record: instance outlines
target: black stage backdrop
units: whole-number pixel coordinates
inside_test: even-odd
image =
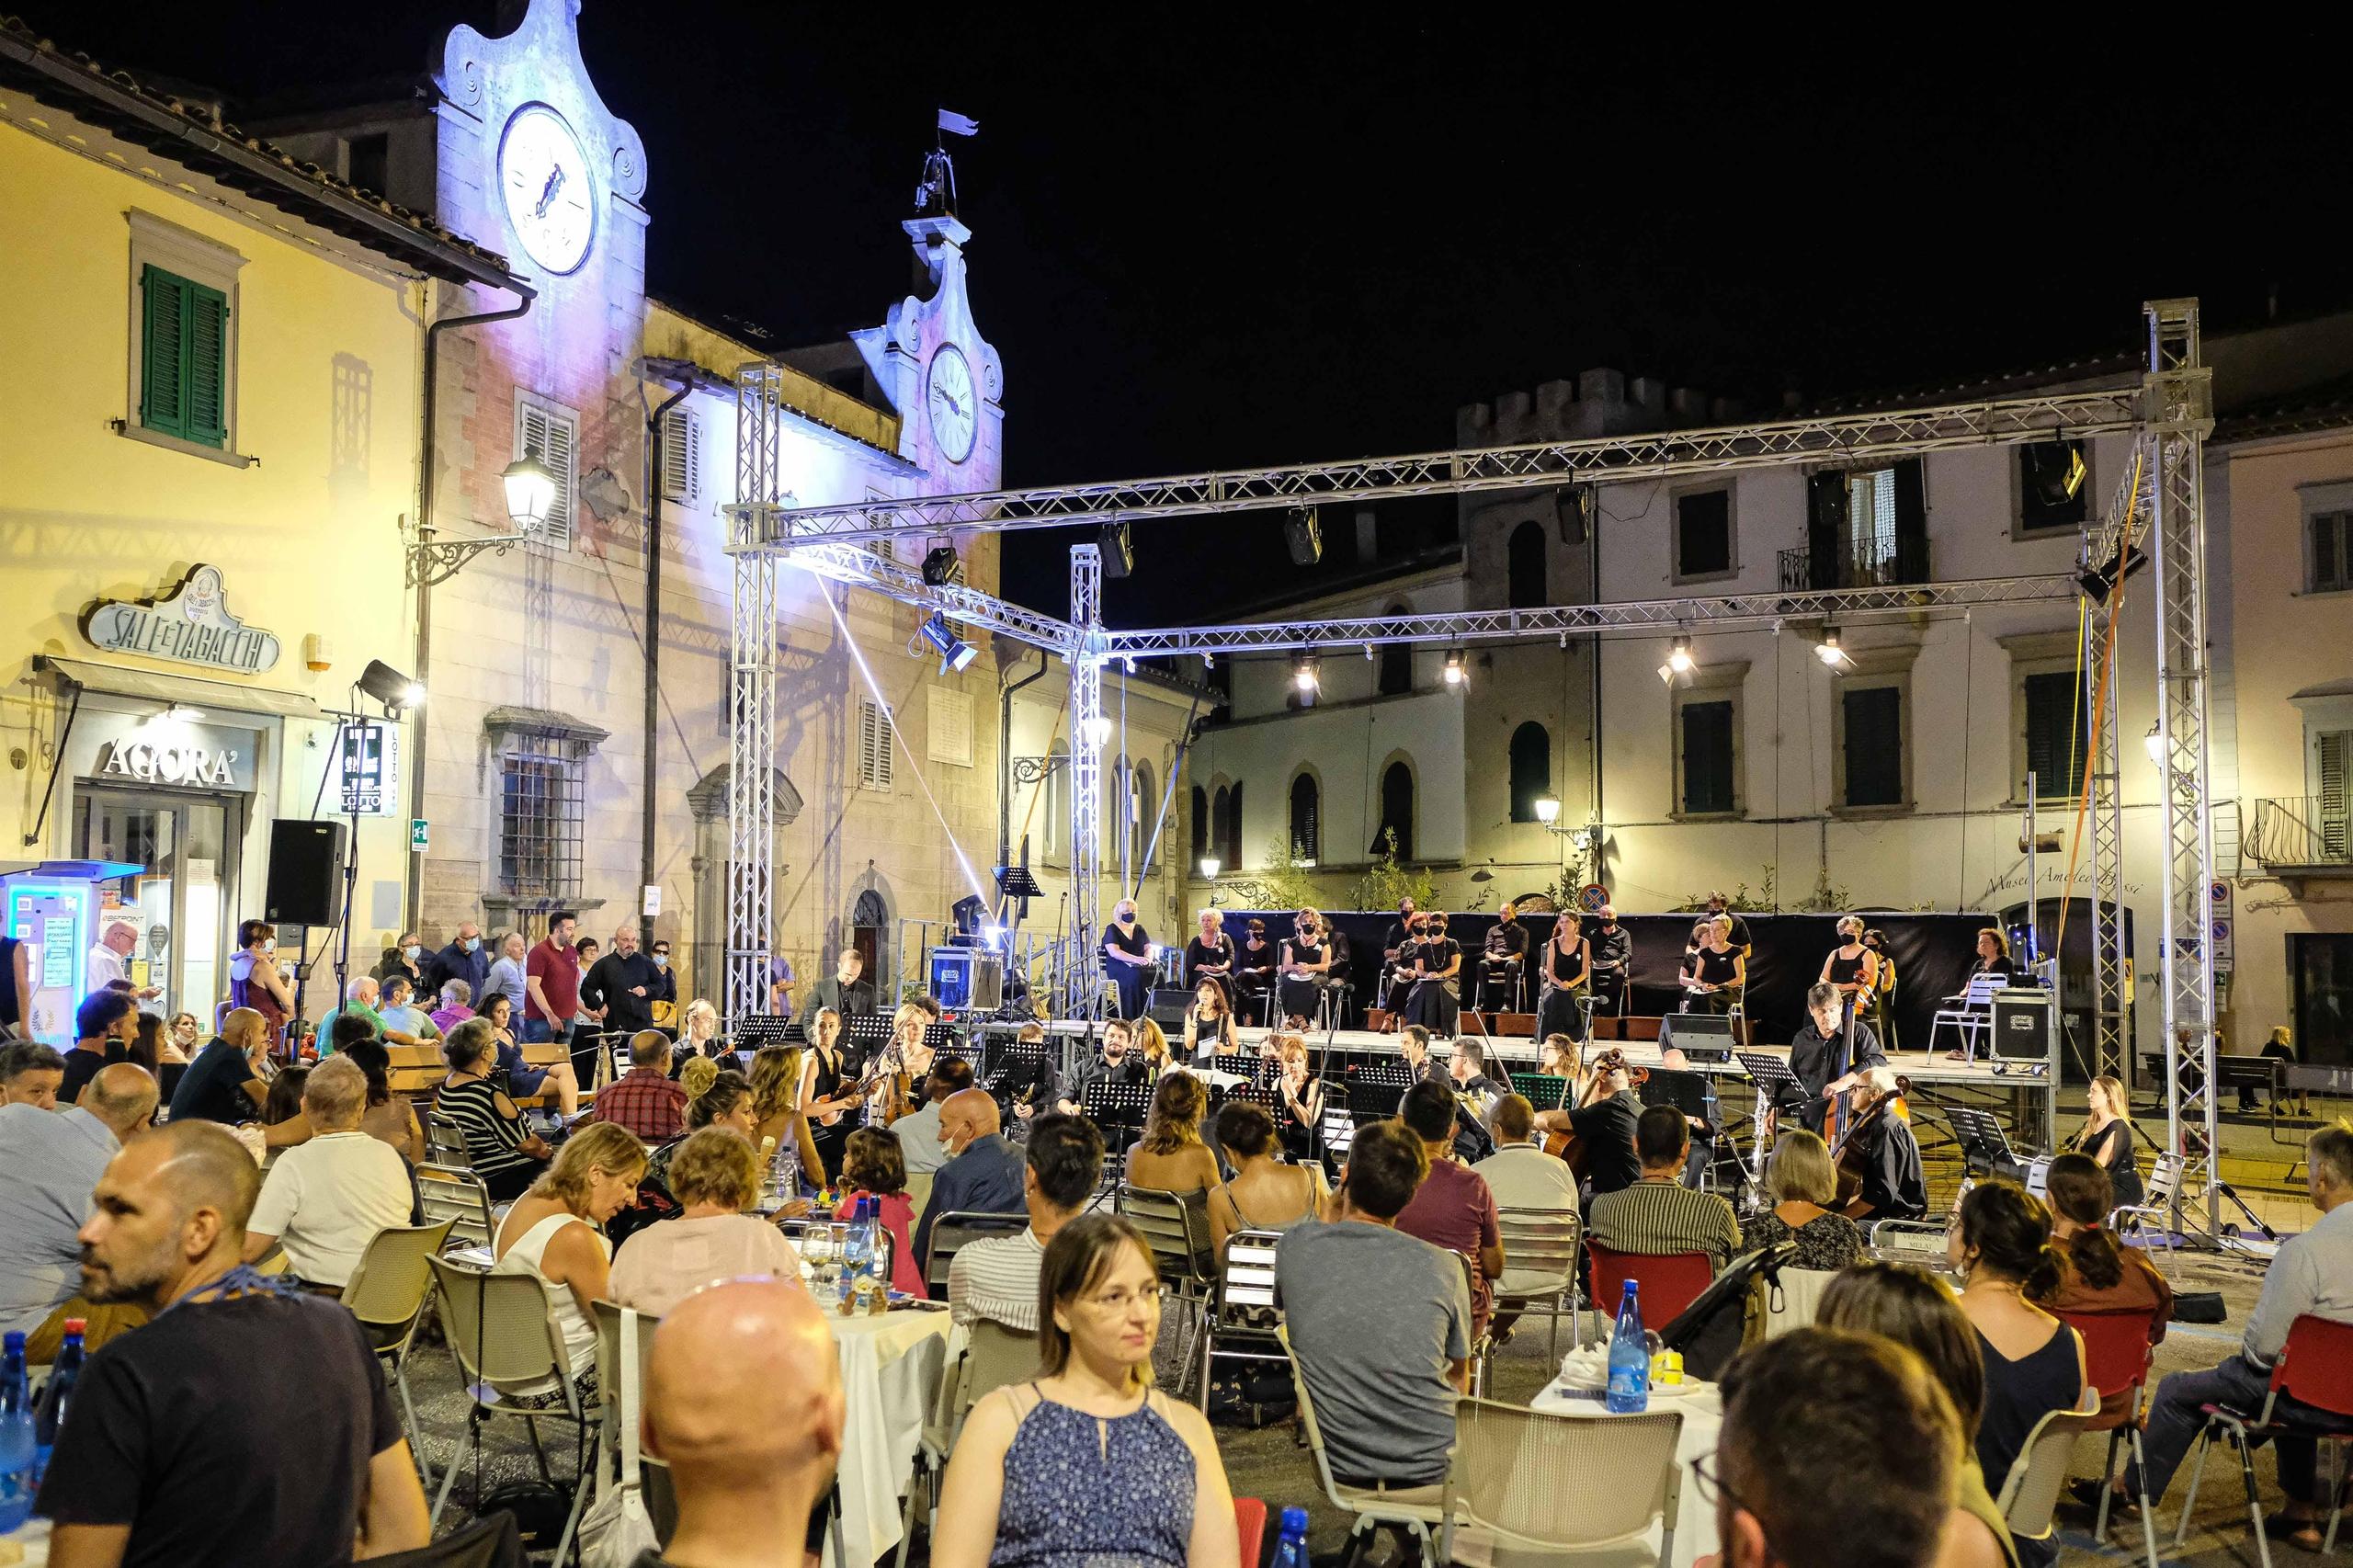
[[[1915,1051],[1926,1044],[1933,1014],[1946,997],[1961,992],[1974,961],[1977,933],[1999,923],[1984,915],[1858,911],[1870,926],[1884,931],[1897,967],[1896,1022],[1899,1043]],[[1742,912],[1755,943],[1747,965],[1746,1011],[1758,1043],[1786,1044],[1804,1020],[1804,992],[1820,978],[1824,959],[1837,944],[1836,914],[1757,915]],[[1621,915],[1619,922],[1633,937],[1631,1015],[1658,1015],[1675,1010],[1682,996],[1677,975],[1698,914]],[[1397,915],[1384,912],[1321,912],[1347,938],[1357,1008],[1373,1001],[1383,937]],[[1449,934],[1464,950],[1463,993],[1469,994],[1472,966],[1496,918],[1494,915],[1448,912]],[[1290,936],[1295,911],[1223,911],[1224,929],[1239,945],[1251,917],[1264,920],[1267,940],[1278,943]],[[1552,933],[1552,915],[1524,918],[1531,953]]]

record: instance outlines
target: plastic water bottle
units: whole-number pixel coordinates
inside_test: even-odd
[[[25,1357],[25,1334],[11,1331],[6,1335],[5,1350],[0,1352],[0,1536],[16,1530],[28,1519],[37,1490],[38,1444],[28,1384]]]
[[[859,1301],[862,1284],[870,1279],[873,1261],[873,1224],[870,1215],[873,1199],[869,1196],[857,1199],[847,1229],[840,1292],[842,1307],[846,1312]]]
[[[1608,1354],[1607,1409],[1613,1413],[1641,1413],[1647,1409],[1650,1364],[1647,1338],[1639,1304],[1637,1281],[1626,1280]]]
[[[35,1413],[36,1478],[45,1475],[61,1427],[67,1415],[70,1399],[85,1359],[84,1344],[85,1320],[77,1318],[64,1322],[63,1340],[49,1380],[40,1394]]]
[[[1310,1561],[1307,1544],[1308,1513],[1304,1507],[1290,1506],[1282,1510],[1279,1538],[1270,1568],[1309,1568]]]

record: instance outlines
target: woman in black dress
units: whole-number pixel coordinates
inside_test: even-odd
[[[2000,928],[1982,928],[1977,937],[1977,960],[1971,972],[1972,979],[1980,974],[1994,973],[2006,977],[2015,976],[2017,966],[2011,956],[2007,937]]]
[[[1583,1002],[1590,980],[1590,946],[1574,914],[1565,913],[1557,917],[1553,932],[1539,953],[1540,985],[1536,1033],[1540,1040],[1555,1034],[1576,1040],[1583,1037],[1585,1019]]]
[[[1886,933],[1879,928],[1868,928],[1864,935],[1864,944],[1876,957],[1878,963],[1877,981],[1868,999],[1866,1015],[1879,1037],[1883,1050],[1893,1052],[1897,1047],[1894,1031],[1893,1008],[1897,987],[1897,972]]]
[[[1115,906],[1111,920],[1102,933],[1103,968],[1118,990],[1120,1017],[1131,1020],[1144,1015],[1148,989],[1146,970],[1150,960],[1151,939],[1148,932],[1139,922],[1135,903],[1122,898]]]
[[[1265,1016],[1274,989],[1274,973],[1278,957],[1277,945],[1267,941],[1265,921],[1254,916],[1247,923],[1245,938],[1236,948],[1233,957],[1233,996],[1237,1012],[1245,1021],[1274,1022]]]
[[[1185,983],[1197,987],[1204,980],[1213,980],[1225,994],[1229,1006],[1235,1000],[1232,973],[1235,960],[1235,944],[1223,931],[1221,918],[1215,911],[1204,910],[1199,917],[1199,932],[1184,949]]]
[[[1458,979],[1461,965],[1461,946],[1448,937],[1445,915],[1432,911],[1425,920],[1422,939],[1410,950],[1409,970],[1415,976],[1403,1013],[1405,1023],[1420,1025],[1433,1035],[1451,1039],[1459,1028]]]
[[[2069,1146],[2097,1161],[2108,1172],[2114,1194],[2116,1207],[2138,1206],[2143,1200],[2144,1188],[2137,1168],[2135,1146],[2128,1097],[2120,1079],[2103,1074],[2087,1085],[2087,1119]]]
[[[1196,984],[1193,1003],[1187,1008],[1184,1020],[1183,1056],[1187,1062],[1199,1066],[1212,1066],[1214,1057],[1239,1057],[1241,1049],[1230,998],[1215,975],[1204,974]]]
[[[1320,916],[1313,908],[1303,908],[1296,915],[1293,936],[1281,945],[1279,963],[1279,1010],[1284,1018],[1313,1018],[1321,994],[1321,981],[1331,966],[1323,934]]]
[[[1864,925],[1859,916],[1842,916],[1836,926],[1842,941],[1826,959],[1820,976],[1821,983],[1833,985],[1841,993],[1843,1022],[1851,1027],[1859,1009],[1874,994],[1878,982],[1878,956],[1865,944]]]
[[[852,1126],[849,1114],[862,1103],[853,1085],[845,1085],[844,1061],[838,1047],[843,1025],[839,1013],[831,1008],[819,1008],[807,1021],[809,1049],[804,1057],[799,1099],[828,1185],[838,1176]]]
[[[1730,916],[1717,916],[1709,924],[1706,937],[1691,958],[1682,1011],[1726,1015],[1740,1005],[1745,987],[1745,960],[1739,949],[1731,945],[1732,922]]]

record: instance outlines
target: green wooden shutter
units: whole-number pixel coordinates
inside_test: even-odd
[[[1903,767],[1900,687],[1889,686],[1847,689],[1841,693],[1845,723],[1846,806],[1854,807],[1902,804],[1903,795]]]
[[[2026,710],[2026,753],[2024,771],[2035,777],[2038,798],[2045,801],[2074,797],[2080,791],[2084,738],[2079,728],[2076,679],[2069,671],[2029,675],[2022,682]]]
[[[1729,812],[1734,809],[1733,779],[1733,705],[1729,700],[1687,703],[1681,710],[1684,766],[1682,811],[1693,814]]]
[[[139,418],[142,427],[176,437],[187,436],[183,369],[188,297],[188,282],[150,264],[142,269],[143,322],[142,326],[142,393]]]
[[[226,444],[228,302],[224,293],[190,281],[187,286],[188,302],[184,356],[185,438],[217,448]]]

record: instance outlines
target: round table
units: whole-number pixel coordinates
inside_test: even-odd
[[[1722,1397],[1716,1384],[1694,1381],[1687,1384],[1694,1392],[1670,1399],[1653,1396],[1651,1413],[1676,1412],[1683,1417],[1675,1460],[1682,1472],[1672,1568],[1689,1568],[1697,1558],[1717,1552],[1719,1544],[1713,1506],[1701,1500],[1693,1470],[1694,1460],[1715,1452],[1722,1419]],[[1608,1410],[1597,1389],[1570,1388],[1557,1379],[1530,1401],[1532,1410],[1580,1419],[1608,1420],[1619,1418]],[[1648,1538],[1654,1551],[1660,1534],[1654,1530]]]
[[[949,1313],[943,1310],[906,1309],[876,1315],[827,1317],[835,1335],[846,1399],[844,1445],[837,1471],[846,1562],[862,1568],[896,1548],[903,1535],[900,1499],[909,1483],[926,1414],[935,1400],[946,1361]]]

